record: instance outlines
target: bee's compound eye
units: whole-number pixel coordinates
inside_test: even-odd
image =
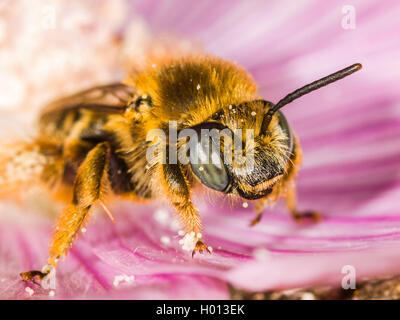
[[[292,152],[293,150],[293,136],[292,131],[290,127],[286,118],[282,112],[278,111],[277,110],[277,114],[279,119],[279,126],[282,131],[286,134],[288,138],[287,142],[289,151]]]
[[[227,173],[226,168],[221,158],[219,147],[209,138],[208,143],[204,141],[199,141],[190,151],[190,160],[191,166],[193,171],[203,184],[212,189],[219,191],[224,191],[228,187],[229,183],[229,177]]]

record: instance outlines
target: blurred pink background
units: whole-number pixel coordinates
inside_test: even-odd
[[[363,63],[362,71],[344,80],[306,96],[285,108],[285,114],[299,137],[304,151],[304,164],[298,181],[300,208],[316,209],[324,213],[325,221],[316,225],[299,226],[294,223],[281,205],[266,213],[261,223],[252,229],[247,226],[253,215],[251,208],[230,208],[196,199],[204,221],[204,233],[214,250],[212,256],[201,256],[193,260],[180,248],[173,218],[164,206],[141,206],[124,203],[113,208],[117,222],[112,226],[101,212],[93,220],[86,234],[80,236],[67,259],[61,262],[57,277],[58,287],[53,297],[47,291],[34,286],[32,296],[17,275],[22,270],[41,267],[46,257],[47,245],[55,215],[34,202],[25,206],[0,203],[0,298],[188,298],[229,299],[228,283],[250,291],[305,287],[317,284],[341,285],[343,265],[354,265],[358,278],[397,273],[400,267],[400,69],[400,3],[394,0],[332,1],[131,1],[125,0],[77,1],[46,1],[0,0],[0,134],[4,141],[35,135],[35,118],[42,105],[56,97],[95,85],[123,80],[125,65],[140,64],[148,49],[180,46],[182,50],[198,49],[236,62],[248,70],[258,83],[260,92],[266,99],[275,102],[294,89],[355,62]],[[134,276],[134,280],[115,285],[119,275]]]

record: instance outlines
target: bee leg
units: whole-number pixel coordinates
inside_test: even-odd
[[[289,188],[286,194],[286,204],[293,217],[296,221],[300,223],[310,219],[315,222],[318,222],[322,220],[322,216],[319,212],[311,210],[302,212],[297,209],[297,196],[295,186]]]
[[[265,204],[265,200],[263,199],[261,199],[257,201],[255,206],[256,216],[252,221],[251,219],[250,226],[252,227],[256,225],[261,221],[263,215],[263,211]]]
[[[105,142],[99,144],[89,152],[77,172],[73,187],[73,200],[62,212],[58,220],[49,250],[49,257],[47,261],[48,265],[41,271],[30,271],[21,273],[22,280],[27,281],[37,278],[41,280],[54,268],[55,268],[60,257],[66,254],[79,231],[88,217],[91,206],[100,199],[104,192],[107,184],[107,174],[110,151],[109,144]]]
[[[202,223],[198,212],[191,200],[189,187],[186,178],[182,172],[179,164],[164,164],[162,168],[164,184],[170,203],[174,206],[179,216],[179,219],[185,230],[189,234],[193,233],[197,241],[193,250],[192,257],[197,252],[203,253],[205,251],[211,253],[208,248],[201,239],[201,233]]]
[[[263,214],[264,213],[261,212],[257,213],[255,218],[251,220],[250,225],[252,227],[256,225],[261,221]]]

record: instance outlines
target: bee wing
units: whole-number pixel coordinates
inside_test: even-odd
[[[41,114],[41,120],[45,120],[69,111],[80,109],[87,109],[100,112],[111,113],[123,113],[128,106],[129,102],[135,94],[135,91],[133,87],[120,83],[94,87],[60,99],[54,101],[45,108]]]

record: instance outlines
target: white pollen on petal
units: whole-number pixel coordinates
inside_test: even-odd
[[[122,275],[118,275],[114,277],[113,285],[116,287],[119,286],[120,283],[125,283],[129,284],[133,282],[135,280],[135,276],[133,275],[127,276],[129,275],[123,274]]]
[[[201,87],[200,84],[198,84],[196,88],[198,91]]]
[[[142,99],[146,99],[147,98],[147,94],[143,94],[141,97]]]
[[[189,251],[189,252],[193,251],[195,247],[198,240],[197,236],[196,238],[194,232],[190,232],[192,233],[186,233],[184,237],[179,241],[179,243],[184,251]]]
[[[201,165],[199,168],[199,171],[203,171],[204,169],[203,165],[202,167]]]
[[[26,292],[30,295],[28,296],[32,296],[34,294],[34,290],[29,287],[26,287],[25,289],[25,293]]]
[[[249,203],[245,202],[242,204],[243,208],[247,208],[248,206],[248,204]]]
[[[165,245],[167,245],[171,243],[171,241],[170,237],[166,236],[162,236],[160,239],[160,242]]]
[[[168,211],[164,209],[157,209],[154,214],[153,216],[154,220],[155,220],[162,225],[167,225],[169,222],[171,217]]]
[[[81,231],[82,233],[86,233],[87,229],[86,228],[82,228]]]
[[[208,250],[211,252],[213,252],[213,248],[210,246],[208,246]]]
[[[55,290],[56,288],[56,270],[53,266],[49,265],[46,265],[42,268],[41,272],[48,274],[42,279],[41,284],[42,288],[46,290],[50,289],[51,290]]]
[[[255,110],[254,112],[253,110],[251,113],[252,116],[255,116],[256,114]]]
[[[50,298],[51,297],[55,296],[55,293],[52,289],[49,293]]]
[[[261,261],[265,261],[269,260],[270,256],[270,252],[266,249],[261,247],[259,248],[254,249],[253,254],[254,258],[257,260]]]

